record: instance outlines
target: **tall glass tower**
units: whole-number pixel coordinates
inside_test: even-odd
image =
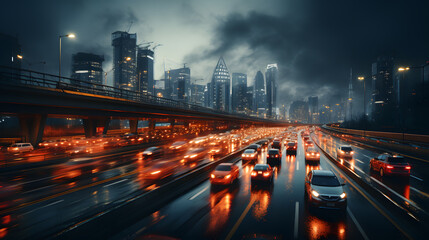
[[[277,77],[278,69],[277,64],[269,64],[268,66],[267,64],[266,77],[266,89],[267,109],[267,113],[268,117],[276,117],[277,97]]]
[[[230,89],[231,81],[230,74],[223,58],[221,56],[214,70],[211,83],[212,83],[213,93],[211,100],[212,100],[212,106],[214,109],[229,112],[230,110]]]
[[[113,57],[114,73],[114,87],[129,90],[136,90],[137,86],[136,63],[136,34],[131,34],[127,32],[117,31],[112,34]]]

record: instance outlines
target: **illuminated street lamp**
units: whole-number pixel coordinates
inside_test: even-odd
[[[363,94],[364,95],[363,100],[364,116],[364,125],[366,125],[366,91],[365,82],[365,78],[364,76],[360,76],[359,75],[358,80],[363,82],[364,89]],[[365,130],[366,126],[364,126],[363,135],[365,138]]]
[[[23,59],[23,56],[18,54],[17,57],[19,59]]]
[[[70,38],[74,38],[76,37],[75,34],[68,34],[66,35],[60,35],[59,38],[59,81],[61,81],[61,39],[64,37]]]

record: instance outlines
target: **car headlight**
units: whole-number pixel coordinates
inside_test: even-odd
[[[341,199],[347,198],[346,197],[346,193],[344,192],[340,195]]]
[[[311,192],[314,197],[318,197],[319,195],[319,193],[317,191],[313,190]]]

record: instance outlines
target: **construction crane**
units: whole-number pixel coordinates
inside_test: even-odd
[[[133,24],[133,21],[130,21],[130,24],[127,31],[126,31],[128,34]]]
[[[154,50],[159,46],[164,46],[161,44],[156,44],[152,49],[152,51],[156,51]]]

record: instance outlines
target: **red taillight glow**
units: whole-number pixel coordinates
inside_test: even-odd
[[[405,168],[406,170],[410,170],[411,168],[411,166],[406,166]]]
[[[390,165],[387,165],[386,168],[389,169],[393,169],[394,167]]]
[[[211,174],[211,178],[215,178],[215,175],[213,174]]]
[[[270,175],[270,172],[267,172],[263,173],[263,176],[266,177]]]
[[[275,156],[276,157],[278,157],[277,153]]]
[[[258,174],[254,171],[252,171],[251,176],[256,176]]]

